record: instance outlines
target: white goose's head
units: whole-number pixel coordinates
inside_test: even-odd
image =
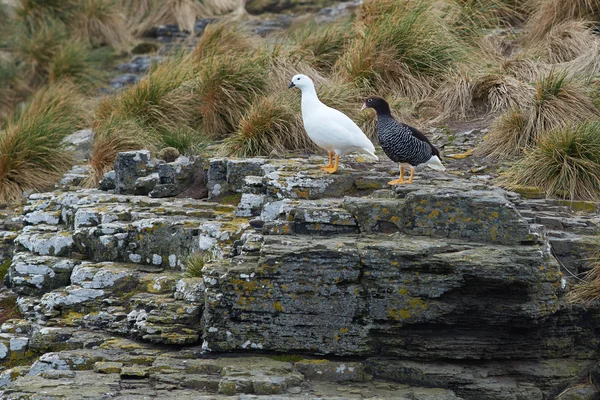
[[[308,76],[300,74],[293,76],[291,83],[288,87],[289,88],[297,87],[302,90],[303,90],[307,88],[314,88],[314,86],[313,82]]]

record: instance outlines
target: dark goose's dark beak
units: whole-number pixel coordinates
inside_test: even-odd
[[[288,87],[288,88],[292,88],[296,86],[295,85],[292,81],[289,86]]]

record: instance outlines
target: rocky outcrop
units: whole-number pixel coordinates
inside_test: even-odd
[[[569,305],[563,300],[570,287],[550,247],[560,230],[547,230],[548,219],[535,212],[533,202],[495,187],[441,173],[419,171],[415,184],[389,189],[390,164],[347,161],[338,174],[328,175],[316,168],[323,159],[249,160],[212,159],[207,163],[206,186],[211,199],[154,198],[135,194],[135,183],[167,164],[153,164],[148,154],[123,153],[115,170],[117,194],[88,189],[32,195],[24,211],[25,226],[15,239],[17,253],[12,260],[8,278],[25,319],[8,323],[2,327],[5,358],[14,366],[0,376],[7,398],[26,396],[42,385],[57,394],[65,381],[90,386],[90,394],[113,388],[123,399],[132,393],[118,382],[137,380],[137,389],[161,398],[207,395],[238,395],[242,398],[355,398],[375,396],[384,399],[549,399],[586,376],[597,362],[600,308]],[[562,229],[579,218],[578,233],[597,234],[595,217],[565,213]],[[200,254],[205,262],[203,270],[184,275],[186,258]],[[559,254],[568,268],[580,261],[569,262],[567,246]],[[290,359],[255,357],[257,353],[287,355]],[[126,164],[131,173],[122,174],[119,167]]]

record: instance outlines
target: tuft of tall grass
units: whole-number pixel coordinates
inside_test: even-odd
[[[125,16],[116,5],[114,0],[81,0],[74,5],[68,17],[70,26],[74,34],[75,39],[80,41],[85,42],[94,47],[99,47],[104,45],[108,45],[117,50],[126,50],[133,42],[133,38],[126,24]]]
[[[302,150],[311,147],[310,141],[306,140],[306,135],[301,132],[300,106],[295,107],[295,99],[291,99],[289,95],[275,93],[277,94],[262,97],[255,101],[241,120],[236,131],[225,139],[221,148],[221,152],[227,155],[234,155],[238,157],[250,157],[258,155],[270,155],[274,154],[283,155],[286,149]]]
[[[172,98],[172,93],[180,88],[186,82],[194,79],[194,68],[188,57],[179,56],[170,58],[157,66],[137,84],[129,87],[116,95],[103,99],[97,108],[95,120],[99,123],[113,115],[128,118],[138,119],[142,122],[150,126],[159,124],[163,121],[169,121],[175,123],[189,120],[189,104],[181,103]]]
[[[558,24],[550,29],[543,39],[536,43],[532,51],[541,55],[545,58],[547,62],[555,64],[570,61],[580,56],[596,44],[597,38],[591,30],[591,23],[587,21],[575,20],[569,20]]]
[[[219,23],[209,24],[195,46],[193,53],[193,58],[197,64],[205,59],[220,54],[236,54],[241,55],[248,54],[255,50],[257,46],[255,38],[241,27],[235,24],[227,23]]]
[[[48,20],[45,24],[28,29],[22,26],[17,38],[15,48],[15,56],[23,65],[23,70],[30,78],[34,84],[43,84],[46,80],[48,72],[48,68],[53,58],[59,47],[67,41],[67,30],[65,25],[59,20]]]
[[[156,132],[146,126],[133,116],[127,117],[115,115],[111,115],[94,126],[94,143],[92,149],[92,155],[89,162],[91,169],[91,174],[86,182],[86,186],[91,187],[96,186],[103,176],[107,172],[113,168],[115,158],[119,152],[134,150],[145,148],[152,151],[156,150],[158,141]]]
[[[524,107],[528,105],[533,93],[533,88],[529,84],[507,75],[502,75],[492,74],[483,76],[476,81],[473,88],[473,99],[474,103],[484,105],[490,112],[494,113],[511,108],[516,109]]]
[[[194,101],[193,88],[194,67],[189,57],[179,56],[168,59],[159,65],[137,84],[129,87],[116,95],[104,98],[97,107],[94,119],[95,140],[90,162],[93,172],[87,184],[91,186],[95,185],[112,166],[115,158],[119,152],[144,148],[155,148],[165,134],[175,126],[182,130],[195,128],[200,118],[199,110]]]
[[[195,0],[118,0],[118,5],[120,9],[124,10],[128,22],[128,26],[132,31],[136,35],[142,34],[151,28],[163,24],[177,24],[181,29],[192,33],[196,19],[214,16],[238,9],[243,6],[241,0],[205,0],[201,1]]]
[[[482,152],[493,157],[514,156],[519,154],[529,146],[534,145],[541,139],[541,135],[545,132],[567,126],[568,124],[582,122],[597,117],[598,112],[585,88],[572,79],[567,78],[566,73],[551,71],[536,82],[535,89],[527,102],[527,106],[520,109],[509,111],[494,124],[490,133],[481,148]]]
[[[76,4],[76,0],[20,0],[16,9],[16,15],[20,22],[28,28],[39,28],[53,20],[62,20],[66,19],[72,7]]]
[[[451,31],[441,16],[432,7],[431,3],[423,0],[400,0],[396,1],[384,0],[367,0],[361,6],[360,20],[356,25],[358,37],[352,41],[347,50],[337,63],[337,68],[345,79],[369,88],[376,88],[381,93],[385,88],[394,87],[400,92],[411,97],[418,97],[426,93],[429,85],[426,78],[440,75],[468,55],[468,47],[455,33]]]
[[[63,79],[68,78],[74,82],[82,89],[88,91],[99,88],[107,79],[107,74],[104,69],[110,59],[110,52],[105,49],[90,50],[89,45],[80,42],[66,42],[62,44],[56,49],[55,53],[49,62],[47,68],[48,79],[49,83],[55,83]]]
[[[186,260],[184,270],[184,276],[187,278],[202,278],[204,274],[203,271],[205,265],[207,261],[207,256],[202,253],[194,253],[189,256]]]
[[[82,100],[73,84],[63,82],[42,89],[29,101],[22,112],[9,121],[5,129],[0,132],[0,202],[4,203],[18,201],[25,190],[41,190],[50,185],[64,173],[72,164],[72,157],[63,147],[61,142],[64,137],[83,127],[85,114],[82,108]]]
[[[590,304],[600,299],[600,254],[596,254],[590,268],[583,277],[581,282],[574,286],[572,290],[568,292],[566,298],[568,302],[573,303]]]
[[[238,123],[259,93],[267,87],[268,58],[261,54],[242,57],[235,55],[213,56],[202,60],[198,66],[199,72],[195,82],[194,93],[198,102],[202,120],[203,132],[208,136],[214,138],[221,138],[234,131]]]
[[[208,143],[202,132],[187,125],[165,125],[158,128],[158,137],[159,143],[158,147],[163,148],[168,147],[172,147],[178,150],[182,155],[196,155],[206,148]]]
[[[548,33],[556,26],[565,21],[592,18],[598,20],[600,15],[600,1],[596,0],[533,0],[533,12],[526,26],[529,33],[527,40],[531,43],[536,43],[543,40]]]
[[[7,118],[13,111],[16,104],[24,99],[30,91],[29,85],[20,68],[11,60],[4,60],[0,59],[0,120]]]
[[[486,136],[484,141],[480,148],[481,152],[491,158],[501,158],[518,156],[525,149],[531,145],[532,138],[527,134],[527,117],[521,109],[512,109],[505,112],[494,121],[491,127],[490,133]]]
[[[572,79],[567,77],[566,73],[553,71],[542,77],[536,84],[536,88],[534,100],[531,110],[528,123],[533,137],[535,138],[540,132],[557,128],[572,122],[584,121],[593,118],[598,115],[598,111],[591,100],[585,88]]]
[[[458,31],[461,36],[477,36],[481,33],[482,29],[488,29],[492,28],[512,25],[512,24],[524,22],[527,17],[530,8],[520,0],[448,0],[449,8],[446,12],[453,27]]]
[[[295,60],[305,62],[321,72],[330,72],[337,61],[343,53],[349,43],[355,36],[350,23],[345,21],[328,24],[317,24],[311,23],[303,26],[286,35],[288,49],[284,52],[291,58]]]
[[[548,132],[538,141],[535,147],[527,151],[524,157],[520,160],[502,177],[501,182],[509,187],[517,185],[533,185],[544,189],[549,196],[563,196],[566,192],[571,200],[600,200],[600,121],[596,120],[577,124],[571,125]]]

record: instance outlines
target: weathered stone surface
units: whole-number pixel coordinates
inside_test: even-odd
[[[189,158],[184,156],[181,156],[172,162],[164,164],[160,164],[157,166],[159,182],[149,194],[152,197],[168,197],[177,195],[181,193],[186,189],[194,182],[196,175],[203,173],[202,159],[198,157]]]
[[[231,159],[227,160],[226,169],[226,180],[231,191],[238,192],[242,192],[242,186],[244,183],[244,179],[248,176],[262,176],[264,173],[262,168],[265,163],[265,160],[260,158],[251,158],[249,159],[233,160]]]
[[[61,142],[66,146],[66,150],[72,151],[74,156],[77,161],[88,161],[91,155],[94,137],[94,132],[90,129],[84,129],[86,130],[81,130],[74,133],[65,137]]]
[[[134,185],[134,195],[148,195],[155,187],[159,183],[160,179],[158,173],[153,173],[148,176],[137,178]]]
[[[116,193],[121,194],[134,194],[136,180],[140,177],[144,177],[150,174],[154,168],[153,164],[151,163],[150,152],[146,150],[142,150],[140,151],[136,151],[122,152],[118,154],[115,160],[115,179]]]
[[[27,295],[39,295],[58,288],[66,286],[70,283],[70,279],[71,273],[76,264],[74,261],[55,257],[45,256],[33,256],[28,253],[18,253],[13,257],[11,266],[8,272],[8,278],[11,286],[16,293]]]
[[[365,380],[366,378],[363,364],[355,362],[334,362],[327,360],[303,360],[296,363],[295,367],[303,374],[305,378],[313,380],[323,380],[331,382],[354,381],[360,382]]]
[[[55,186],[55,187],[60,189],[71,190],[83,186],[86,180],[91,174],[91,167],[88,165],[75,165],[67,172]]]
[[[104,174],[103,178],[100,182],[99,185],[99,189],[103,191],[110,191],[116,189],[116,174],[114,170],[111,170]]]
[[[64,256],[68,256],[72,251],[74,243],[71,233],[58,230],[56,226],[42,225],[30,226],[25,227],[20,235],[15,239],[15,243],[27,250],[35,254],[41,255]]]

